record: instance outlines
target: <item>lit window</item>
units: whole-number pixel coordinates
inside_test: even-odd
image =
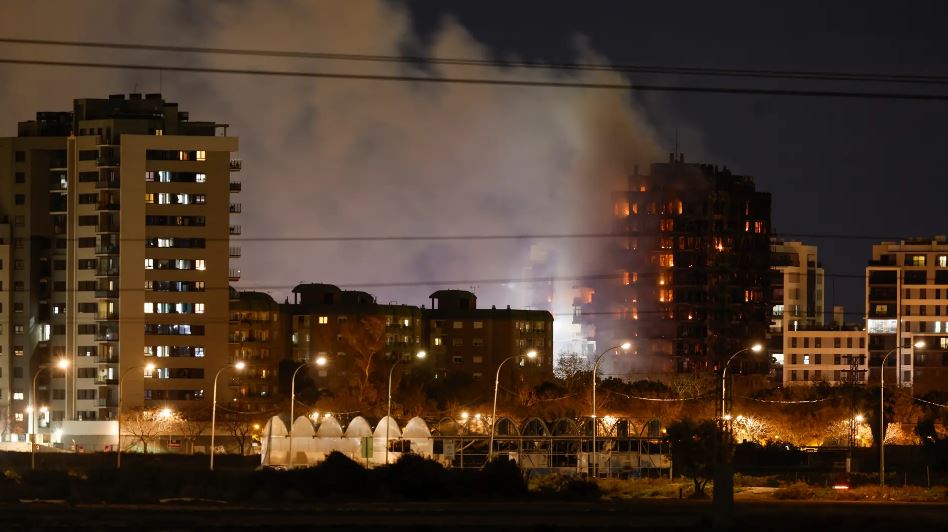
[[[196,314],[203,314],[205,311],[205,304],[203,303],[196,303],[194,308],[196,309],[194,310]]]
[[[205,183],[206,181],[206,174],[202,173],[197,173],[195,176],[195,182],[200,183]]]
[[[810,355],[806,354],[804,354],[803,357],[803,364],[805,365],[809,365],[810,363]]]
[[[926,255],[911,255],[911,266],[926,266]]]
[[[152,302],[145,302],[144,305],[144,313],[149,314],[153,313],[154,311],[154,303]]]
[[[936,263],[938,267],[948,267],[948,255],[938,255],[937,258]]]
[[[147,257],[144,261],[146,270],[154,269],[154,259],[148,258]]]
[[[202,271],[206,270],[206,261],[203,259],[199,259],[195,260],[195,269],[201,271]]]
[[[328,324],[328,316],[319,316],[318,319],[318,323],[321,324]]]
[[[196,150],[196,155],[195,160],[200,161],[205,161],[206,159],[206,151],[202,150],[198,150],[197,152]]]
[[[161,129],[156,129],[155,131],[155,135],[158,136],[162,136],[163,134],[163,130]]]
[[[625,285],[629,285],[630,283],[630,272],[624,272],[623,275],[623,284]]]
[[[22,412],[18,412],[16,413],[15,414],[15,421],[23,421],[24,419],[24,415]]]
[[[896,332],[897,324],[897,320],[893,319],[867,319],[867,332],[871,334],[893,334]]]
[[[659,254],[659,266],[664,267],[674,267],[674,259],[672,254]]]
[[[459,329],[463,328],[463,322],[459,321],[454,321],[453,324],[453,328],[455,329]]]
[[[476,329],[482,329],[483,327],[483,322],[481,321],[474,321],[473,324],[473,328]]]
[[[146,193],[145,196],[145,203],[152,204],[155,202],[155,194],[151,193]]]
[[[403,325],[406,327],[408,327],[410,324],[410,320],[408,319],[404,319],[403,321]]]
[[[164,183],[172,182],[171,181],[171,172],[166,170],[161,170],[163,171],[158,171],[158,181]]]
[[[16,400],[24,400],[24,393],[22,392],[14,392],[13,395],[13,399]]]
[[[940,341],[940,348],[943,349],[948,349],[948,337],[943,337],[939,339]]]
[[[179,155],[178,153],[179,159],[181,161],[187,161],[188,159],[188,152],[184,151],[179,151]]]
[[[205,351],[204,347],[199,346],[194,348],[194,356],[199,358],[203,358],[205,355]]]
[[[434,340],[434,345],[437,346],[441,346],[443,343],[443,339],[440,337],[436,337]]]

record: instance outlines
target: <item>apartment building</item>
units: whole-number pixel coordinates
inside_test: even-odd
[[[714,368],[736,350],[766,338],[771,307],[769,287],[770,269],[770,194],[757,191],[753,179],[709,164],[685,163],[684,156],[671,154],[667,163],[651,164],[649,175],[631,174],[627,189],[612,193],[615,232],[621,235],[612,254],[604,253],[609,266],[616,268],[616,280],[584,285],[574,303],[574,322],[582,324],[585,336],[596,343],[598,351],[631,339],[635,357],[613,357],[605,363],[612,374],[630,371],[686,371]]]
[[[784,334],[783,361],[783,385],[788,386],[824,383],[836,385],[847,384],[865,384],[867,372],[867,338],[866,331],[857,325],[820,327],[812,326],[786,330]]]
[[[14,356],[3,363],[13,369],[12,380],[0,385],[5,397],[8,389],[14,398],[7,408],[14,420],[7,434],[22,436],[27,428],[17,418],[31,400],[24,396],[31,378],[41,365],[62,357],[70,362],[68,371],[44,372],[49,393],[40,393],[34,402],[47,405],[51,423],[114,419],[117,414],[119,378],[126,374],[123,403],[129,407],[152,406],[210,401],[211,380],[217,368],[228,362],[228,283],[238,275],[230,267],[230,258],[240,252],[229,247],[230,216],[241,209],[230,201],[232,172],[241,166],[230,158],[237,149],[237,138],[226,136],[226,125],[190,121],[188,114],[156,94],[75,100],[72,112],[38,113],[36,120],[20,123],[16,138],[0,139],[0,217],[9,225],[13,271],[8,274],[13,290],[10,314],[4,309],[0,319],[13,333],[9,340]],[[157,369],[144,378],[136,374],[150,361]]]
[[[940,236],[932,238],[905,239],[899,242],[884,242],[872,246],[872,257],[866,270],[867,331],[869,336],[869,350],[870,380],[879,382],[883,359],[890,353],[886,360],[885,381],[889,384],[914,388],[915,393],[923,393],[935,389],[948,389],[948,238]]]
[[[493,390],[493,379],[500,364],[508,357],[523,355],[531,351],[536,351],[536,358],[518,367],[512,362],[503,367],[501,377],[507,390],[516,390],[520,384],[535,384],[553,378],[553,315],[547,311],[504,308],[478,309],[476,294],[463,290],[440,290],[430,295],[431,307],[423,310],[425,337],[433,367],[435,378],[445,378],[452,374],[468,374],[474,381],[484,400]]]
[[[232,288],[230,294],[230,331],[229,340],[231,360],[242,360],[246,365],[245,370],[230,377],[229,381],[235,389],[236,408],[241,410],[256,411],[269,408],[280,393],[278,379],[280,362],[288,355],[286,348],[288,334],[286,320],[280,305],[267,293],[251,291],[238,291]]]

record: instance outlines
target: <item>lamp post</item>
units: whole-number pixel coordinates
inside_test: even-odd
[[[398,358],[395,363],[391,366],[388,378],[388,389],[387,412],[385,439],[385,463],[389,464],[389,444],[390,424],[392,420],[391,413],[392,391],[392,380],[394,370],[398,364],[402,362],[402,358]],[[423,360],[426,356],[426,351],[420,351],[414,356],[419,360]]]
[[[488,455],[487,456],[487,464],[492,460],[494,435],[496,427],[496,417],[497,401],[499,385],[499,377],[501,369],[505,363],[518,357],[521,355],[514,355],[505,359],[498,365],[495,378],[495,382],[492,413]],[[532,350],[525,354],[525,357],[529,359],[533,359],[537,357],[537,352]]]
[[[35,471],[35,453],[37,444],[36,440],[36,436],[38,432],[38,423],[36,417],[37,406],[36,395],[37,378],[44,369],[52,368],[52,365],[40,365],[33,377],[30,415],[32,420],[33,430],[31,434],[31,469]],[[62,358],[57,361],[55,368],[65,371],[69,365],[68,359]]]
[[[290,410],[289,449],[288,467],[293,468],[293,433],[292,429],[295,421],[294,417],[295,395],[295,380],[299,370],[309,365],[308,362],[304,362],[295,369],[291,377],[291,395]],[[327,358],[320,356],[314,360],[315,365],[321,367],[327,365]]]
[[[121,437],[121,421],[123,401],[123,386],[125,377],[132,371],[137,369],[141,369],[149,373],[155,370],[155,364],[149,363],[143,366],[135,366],[126,370],[120,377],[119,382],[117,413],[117,427],[118,431],[117,438],[117,468],[121,468],[121,456],[122,452]]]
[[[210,471],[214,471],[215,443],[216,415],[217,393],[217,382],[220,375],[224,370],[232,367],[239,372],[247,366],[242,360],[234,363],[228,364],[220,368],[215,375],[213,385],[212,415],[211,436],[210,465]]]
[[[724,365],[721,376],[721,419],[725,421],[729,420],[726,408],[726,373],[730,363],[739,355],[745,352],[750,351],[757,353],[761,352],[763,348],[762,344],[757,343],[750,347],[741,349],[731,355]]]
[[[879,435],[880,457],[880,464],[879,477],[880,487],[884,487],[885,483],[884,476],[885,461],[884,452],[885,431],[886,427],[884,411],[884,373],[886,360],[892,354],[899,349],[898,345],[884,356],[880,368],[880,431]],[[914,348],[924,348],[926,344],[921,340],[914,343]]]
[[[593,476],[598,478],[598,465],[597,438],[598,427],[596,406],[597,372],[599,364],[604,355],[614,350],[618,353],[618,348],[627,351],[631,348],[631,342],[625,342],[620,345],[611,347],[599,354],[595,360],[592,372],[592,451],[594,455]]]

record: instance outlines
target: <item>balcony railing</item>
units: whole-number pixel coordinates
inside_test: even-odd
[[[119,253],[119,244],[107,244],[103,245],[97,246],[95,251],[97,255],[115,255]]]
[[[117,178],[113,178],[111,179],[101,179],[96,182],[96,189],[116,189],[120,188],[120,180]]]
[[[110,267],[108,266],[98,265],[96,271],[96,276],[101,277],[114,277],[119,275],[119,270],[118,266],[114,266]]]
[[[102,312],[96,314],[96,320],[103,321],[111,321],[119,319],[119,312]]]
[[[95,385],[118,385],[118,378],[111,378],[103,376],[97,376],[94,380]]]
[[[118,363],[119,359],[117,354],[99,353],[96,357],[96,362],[102,364],[114,364]]]
[[[242,183],[238,181],[231,181],[230,184],[230,192],[241,192],[242,188]]]
[[[120,210],[120,205],[116,202],[102,202],[97,204],[97,209],[101,211],[115,211]]]
[[[107,156],[103,157],[101,156],[96,158],[96,162],[97,166],[102,167],[116,167],[120,166],[120,162],[118,158],[113,156]]]
[[[95,297],[98,298],[114,299],[119,297],[119,291],[114,289],[112,290],[95,290]]]
[[[231,213],[238,214],[236,213],[241,213],[242,207],[243,206],[239,203],[232,203],[234,204],[230,204],[229,211]]]
[[[229,272],[229,280],[235,282],[240,280],[241,274],[240,270],[238,269],[230,269]]]
[[[232,225],[230,226],[229,227],[229,234],[232,235],[241,235],[241,226],[239,225]]]
[[[230,162],[229,167],[231,171],[240,171],[242,167],[242,161],[239,159],[232,159],[234,160],[230,160]]]
[[[119,224],[115,223],[101,223],[97,225],[96,232],[99,233],[119,233]]]
[[[113,398],[109,397],[110,398],[101,398],[97,399],[97,406],[101,408],[114,407],[118,407],[118,402],[117,398]]]
[[[229,257],[232,258],[237,258],[241,257],[241,252],[242,254],[241,248],[237,247],[230,247],[229,250]]]

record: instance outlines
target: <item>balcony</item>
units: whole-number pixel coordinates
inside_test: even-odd
[[[119,293],[118,290],[95,290],[95,297],[98,298],[111,299],[115,299],[119,297]]]
[[[232,235],[241,235],[241,226],[239,225],[232,225],[230,226],[229,227],[229,234]]]
[[[96,255],[115,255],[119,254],[119,244],[103,244],[105,245],[100,245],[95,248]]]
[[[119,333],[119,326],[117,322],[104,322],[98,324],[95,336],[96,341],[105,342],[111,342],[118,341]]]
[[[229,280],[233,282],[239,281],[241,277],[241,273],[239,269],[230,269],[229,272]]]
[[[116,167],[120,166],[120,162],[118,157],[112,156],[100,156],[96,158],[96,163],[98,167]]]
[[[101,408],[113,408],[118,406],[118,402],[117,398],[113,398],[109,397],[110,398],[100,398],[96,400],[97,406]]]
[[[230,192],[234,193],[241,192],[242,188],[242,183],[238,181],[231,181],[229,185],[230,185]]]
[[[100,264],[101,265],[97,265],[96,274],[97,277],[115,277],[119,276],[119,269],[117,265],[112,266]]]
[[[96,189],[116,189],[120,188],[120,180],[117,178],[111,178],[109,179],[101,179],[96,181]]]
[[[102,233],[119,233],[119,224],[115,223],[101,223],[96,226],[96,232],[101,234]]]
[[[118,355],[114,353],[98,353],[96,357],[96,362],[100,364],[116,364],[119,362]]]
[[[231,171],[240,171],[242,168],[242,161],[239,159],[232,159],[234,160],[230,160],[229,167]]]
[[[242,207],[243,206],[239,203],[232,203],[234,204],[230,204],[229,211],[230,213],[235,214],[241,213]]]
[[[116,202],[101,202],[97,204],[97,209],[100,211],[116,211],[120,210],[120,205]]]
[[[101,312],[96,314],[96,321],[113,321],[119,319],[119,312]]]
[[[118,385],[118,378],[109,378],[105,376],[99,375],[94,380],[95,385]]]
[[[229,250],[229,257],[232,258],[237,258],[241,257],[241,252],[242,254],[241,248],[237,247],[230,247]]]

